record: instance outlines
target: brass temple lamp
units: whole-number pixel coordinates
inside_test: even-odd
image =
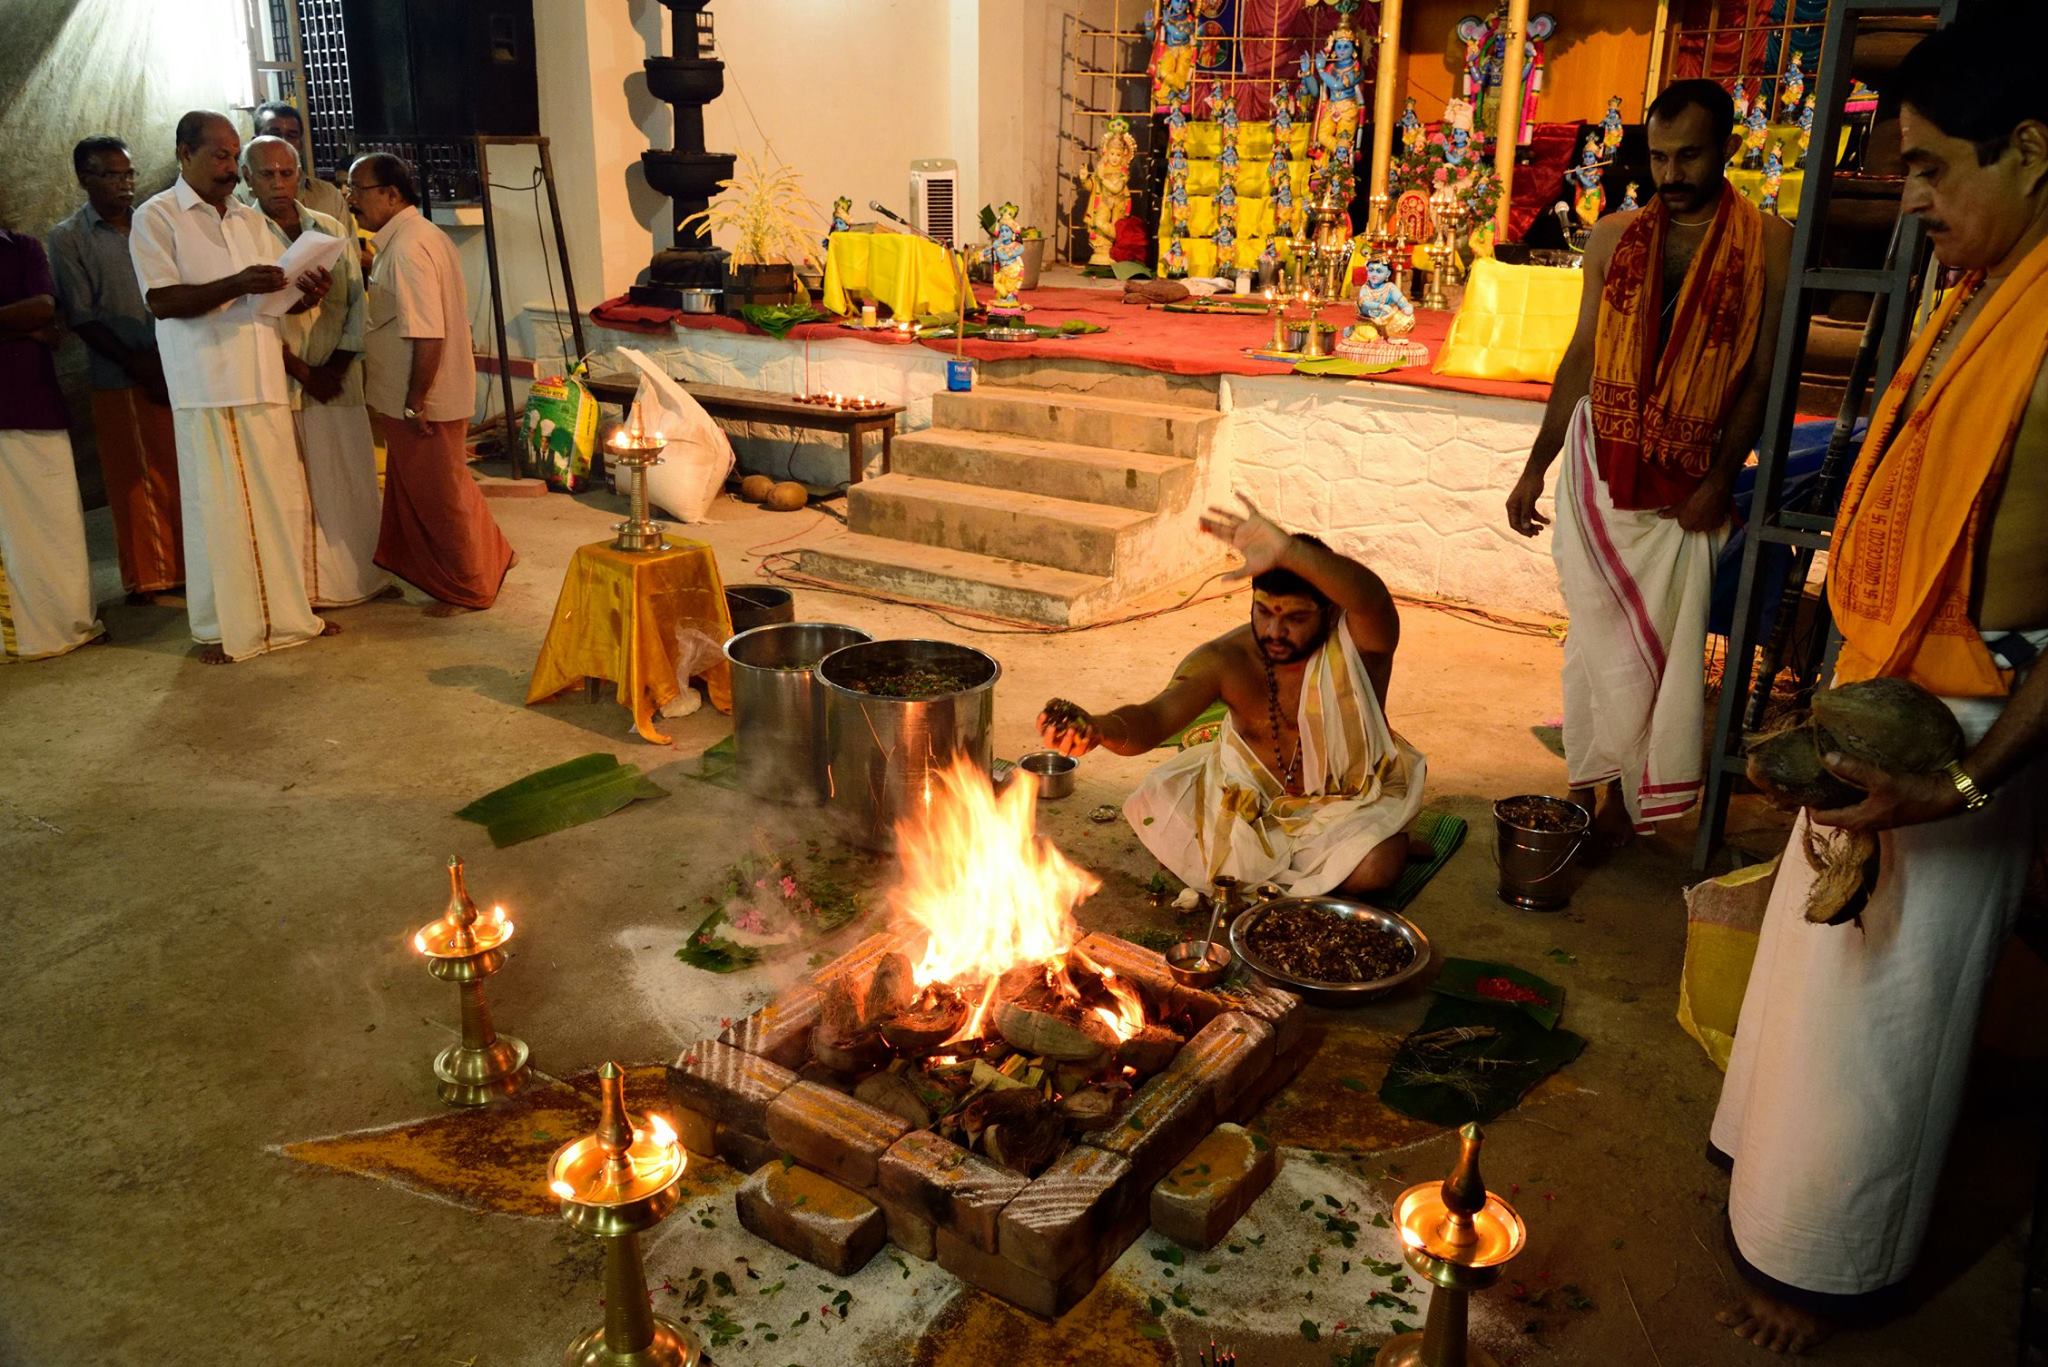
[[[413,935],[413,947],[428,960],[428,972],[441,980],[456,984],[461,994],[461,1042],[440,1052],[433,1064],[441,1098],[451,1105],[480,1106],[521,1091],[530,1080],[527,1045],[495,1031],[483,984],[503,968],[514,926],[499,906],[482,915],[467,892],[462,859],[452,856],[448,864],[451,892],[447,910]]]
[[[1528,1237],[1522,1217],[1504,1199],[1485,1190],[1478,1161],[1484,1133],[1472,1122],[1460,1129],[1461,1151],[1452,1173],[1440,1183],[1420,1183],[1405,1190],[1395,1204],[1393,1222],[1403,1241],[1408,1266],[1434,1286],[1424,1328],[1389,1339],[1374,1358],[1374,1367],[1497,1367],[1495,1358],[1468,1341],[1469,1296],[1497,1282],[1503,1266],[1521,1251]]]
[[[616,1063],[607,1061],[600,1070],[601,1109],[597,1130],[558,1149],[548,1165],[549,1189],[561,1202],[563,1217],[574,1229],[605,1241],[604,1323],[575,1340],[563,1358],[565,1367],[697,1367],[703,1351],[687,1329],[653,1312],[637,1236],[670,1215],[682,1201],[679,1186],[687,1164],[685,1151],[669,1123],[658,1115],[647,1115],[645,1128],[636,1126],[624,1103],[624,1075]]]
[[[632,472],[631,511],[628,518],[614,525],[613,549],[632,552],[648,552],[670,549],[661,523],[651,520],[646,478],[647,468],[660,462],[667,441],[660,432],[645,432],[639,425],[636,409],[633,425],[618,431],[606,445],[606,458]]]

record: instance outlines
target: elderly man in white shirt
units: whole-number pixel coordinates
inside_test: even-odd
[[[288,282],[275,261],[281,255],[262,215],[234,198],[240,137],[224,114],[194,110],[179,121],[176,137],[181,176],[134,212],[130,252],[155,327],[176,429],[187,573],[187,605],[191,632],[206,663],[240,661],[332,632],[310,605],[304,562],[307,491],[291,416],[278,319],[257,313],[255,297],[284,290]],[[316,269],[291,282],[304,294],[294,311],[316,306],[331,285],[327,272]]]
[[[362,362],[365,286],[355,252],[343,251],[332,274],[335,283],[319,306],[283,321],[284,359],[312,509],[309,526],[308,593],[315,608],[337,608],[362,603],[391,588],[389,577],[373,564],[381,511],[374,441],[365,400]],[[344,238],[347,231],[339,221],[313,208],[299,197],[300,163],[296,149],[283,138],[265,135],[252,139],[243,150],[242,175],[281,249],[308,231]]]

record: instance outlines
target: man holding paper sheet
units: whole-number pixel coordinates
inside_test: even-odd
[[[299,644],[333,630],[314,613],[308,597],[304,559],[307,494],[289,403],[278,317],[318,305],[330,286],[329,274],[316,266],[289,280],[262,214],[234,199],[240,141],[232,123],[220,113],[194,110],[179,121],[176,138],[181,174],[173,186],[136,209],[129,241],[136,274],[155,324],[176,429],[186,558],[188,619],[204,663],[227,663]],[[298,301],[265,310],[264,300],[295,289]]]
[[[337,252],[332,271],[334,286],[318,306],[282,322],[285,363],[312,511],[306,529],[309,597],[315,608],[337,608],[361,603],[391,588],[389,578],[373,564],[381,509],[374,442],[365,401],[362,363],[365,287],[355,252]],[[321,242],[323,235],[342,243],[347,232],[340,223],[299,198],[300,162],[294,146],[280,137],[258,136],[243,149],[243,176],[279,245]]]

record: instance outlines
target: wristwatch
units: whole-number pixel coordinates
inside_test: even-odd
[[[1957,791],[1965,799],[1965,810],[1978,810],[1989,802],[1990,794],[1979,786],[1962,768],[1959,762],[1949,762],[1943,771]]]

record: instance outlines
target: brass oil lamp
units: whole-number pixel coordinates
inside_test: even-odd
[[[648,552],[670,549],[661,523],[651,520],[646,480],[647,468],[660,462],[667,441],[661,433],[643,431],[636,410],[632,426],[619,430],[606,445],[607,458],[630,471],[632,476],[631,511],[628,518],[614,525],[613,549],[631,552]]]
[[[575,1340],[563,1358],[565,1367],[698,1367],[703,1350],[687,1329],[653,1312],[637,1236],[670,1215],[682,1201],[679,1186],[687,1165],[686,1152],[666,1119],[650,1113],[644,1127],[635,1124],[625,1105],[623,1072],[609,1060],[600,1068],[601,1114],[595,1131],[564,1146],[550,1159],[549,1189],[561,1202],[563,1217],[574,1229],[605,1241],[604,1323]]]
[[[1496,1359],[1468,1341],[1469,1295],[1496,1283],[1505,1264],[1520,1253],[1528,1237],[1523,1219],[1503,1198],[1486,1190],[1478,1167],[1483,1131],[1470,1122],[1460,1129],[1460,1154],[1452,1173],[1440,1183],[1420,1183],[1405,1190],[1395,1204],[1393,1222],[1403,1242],[1408,1266],[1434,1286],[1424,1328],[1389,1339],[1374,1358],[1374,1367],[1497,1367]]]
[[[460,992],[461,1042],[440,1052],[433,1064],[441,1098],[451,1105],[480,1106],[521,1091],[530,1080],[527,1045],[495,1031],[483,984],[503,968],[514,926],[499,906],[482,915],[467,892],[462,859],[452,856],[448,864],[451,892],[447,910],[413,935],[413,947],[428,960],[428,971],[438,979],[456,984]]]

